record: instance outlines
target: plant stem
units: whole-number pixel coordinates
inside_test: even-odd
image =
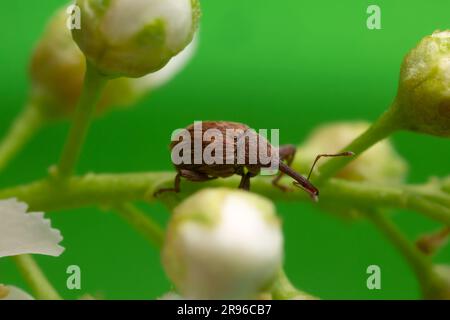
[[[38,265],[33,258],[29,255],[21,255],[17,256],[13,256],[12,258],[15,262],[22,275],[32,291],[35,298],[41,300],[61,300],[61,298],[57,292],[53,287],[44,274]]]
[[[153,197],[154,191],[173,184],[174,174],[169,172],[154,172],[148,173],[112,174],[90,174],[80,177],[71,177],[64,185],[56,184],[50,180],[41,180],[25,185],[0,190],[0,199],[15,197],[29,204],[30,208],[37,211],[52,211],[96,205],[110,205],[114,207],[117,203],[139,201],[164,201],[164,197],[157,198]],[[387,208],[406,209],[417,212],[450,226],[450,208],[444,206],[429,198],[430,194],[428,190],[423,196],[420,186],[402,185],[397,186],[359,182],[352,182],[339,179],[330,179],[321,187],[321,196],[319,204],[359,208],[363,210],[376,207]],[[257,177],[252,180],[251,190],[273,200],[284,201],[310,201],[307,195],[300,190],[293,192],[283,192],[273,187],[270,177]],[[178,194],[167,194],[165,197],[174,197],[179,201],[202,188],[213,187],[223,187],[236,188],[239,183],[238,176],[227,179],[220,179],[203,183],[182,182],[182,192]]]
[[[72,175],[81,152],[82,147],[87,135],[88,130],[98,101],[103,88],[107,82],[107,78],[102,75],[86,60],[86,71],[82,93],[74,115],[73,123],[71,128],[59,162],[57,173],[58,176],[63,178]]]
[[[370,209],[375,207],[382,208],[387,208],[408,209],[422,214],[432,219],[450,226],[450,208],[444,206],[440,204],[444,196],[438,191],[440,196],[439,201],[429,198],[430,192],[418,186],[402,185],[385,185],[360,182],[353,182],[336,179],[332,179],[323,185],[322,190],[322,199],[326,199],[326,203],[340,203],[346,205],[350,204],[354,207],[366,208]],[[450,194],[445,198],[450,199]]]
[[[160,250],[164,241],[164,230],[152,219],[142,211],[130,203],[125,203],[120,205],[116,206],[116,210],[120,216],[128,222],[132,226],[141,234],[153,245]]]
[[[0,172],[6,167],[9,162],[29,140],[45,122],[45,118],[34,104],[29,103],[17,117],[10,128],[6,135],[0,143]]]
[[[399,121],[395,106],[393,104],[384,114],[363,133],[351,143],[340,151],[351,151],[355,153],[355,155],[351,157],[338,157],[330,159],[318,168],[319,175],[313,179],[315,185],[320,185],[325,181],[335,175],[349,163],[354,160],[373,145],[382,140],[401,128],[401,121]]]
[[[431,270],[431,263],[426,256],[425,256],[411,243],[391,220],[384,213],[377,210],[372,210],[367,216],[377,227],[392,243],[403,255],[414,271],[421,282],[423,282],[428,276]]]
[[[280,271],[271,289],[272,298],[275,300],[317,300],[318,298],[310,295],[299,290],[291,283],[283,270]]]
[[[367,215],[368,217],[399,251],[404,257],[411,267],[415,274],[420,284],[422,294],[424,298],[432,298],[440,295],[443,288],[443,283],[436,273],[433,270],[432,261],[426,256],[420,252],[416,246],[411,243],[401,231],[386,215],[386,214],[378,210],[372,210]]]

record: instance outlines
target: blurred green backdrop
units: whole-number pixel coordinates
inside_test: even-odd
[[[203,15],[199,50],[192,62],[174,81],[145,99],[132,109],[112,113],[98,120],[92,128],[79,167],[79,174],[90,171],[109,172],[171,170],[170,157],[167,146],[172,130],[198,120],[216,119],[245,122],[255,128],[280,128],[282,143],[298,143],[316,125],[331,121],[364,119],[373,120],[387,107],[395,94],[400,62],[405,53],[423,37],[436,29],[449,29],[449,0],[417,1],[406,0],[348,1],[334,1],[202,0]],[[366,221],[351,223],[342,221],[303,203],[276,203],[283,220],[286,238],[286,266],[288,275],[297,286],[322,298],[418,298],[418,287],[410,269],[388,242]],[[53,224],[63,232],[66,251],[60,258],[38,257],[39,262],[62,295],[67,298],[77,298],[83,293],[97,294],[108,299],[145,299],[158,297],[171,289],[161,267],[158,253],[116,215],[92,207],[77,210],[51,213]],[[30,53],[49,16],[66,1],[58,0],[33,1],[3,1],[0,11],[1,48],[0,53],[1,70],[0,87],[1,105],[0,134],[4,135],[9,124],[21,108],[27,97],[27,66]],[[45,176],[48,167],[57,159],[68,129],[67,123],[43,129],[0,177],[0,187],[22,183]],[[431,175],[449,175],[450,151],[448,140],[401,132],[393,139],[398,150],[410,163],[410,182],[421,182]],[[435,229],[437,225],[411,212],[397,212],[394,219],[412,239],[421,233]],[[0,261],[0,282],[26,287],[13,265],[7,258]],[[382,290],[370,292],[366,287],[366,269],[371,263],[382,267]],[[82,291],[66,290],[66,267],[73,263],[82,268]],[[378,4],[382,11],[382,30],[367,30],[366,25],[366,10],[369,4]],[[164,224],[168,213],[162,206],[154,205],[148,211]],[[439,262],[450,262],[450,246],[436,257]]]

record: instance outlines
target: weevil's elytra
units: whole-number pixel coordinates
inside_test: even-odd
[[[274,152],[278,152],[279,158],[277,165],[280,173],[272,180],[273,185],[282,190],[287,192],[288,188],[279,184],[279,182],[284,173],[294,179],[294,184],[307,192],[314,200],[318,200],[319,190],[306,178],[294,171],[290,166],[295,155],[296,149],[295,145],[285,145],[278,148],[274,147],[263,137],[259,135],[244,124],[235,122],[219,121],[204,121],[200,128],[193,124],[185,127],[190,137],[190,141],[194,141],[196,137],[201,139],[201,152],[202,154],[209,145],[214,142],[214,138],[210,139],[204,139],[204,133],[210,129],[214,129],[221,133],[222,139],[223,150],[235,150],[231,154],[224,151],[222,163],[206,163],[201,156],[200,162],[196,161],[194,146],[192,143],[188,151],[191,155],[182,155],[191,159],[190,163],[186,163],[174,164],[177,174],[175,179],[173,188],[161,189],[156,192],[155,195],[165,192],[179,192],[181,177],[194,182],[199,182],[206,181],[218,178],[225,178],[236,174],[242,177],[238,188],[250,190],[250,179],[260,173],[261,169],[271,167],[272,163],[261,164],[258,157],[252,157],[251,152],[259,152],[260,146],[264,146],[267,156],[271,156]],[[244,161],[239,161],[238,146],[239,136],[230,136],[230,132],[239,132],[246,133],[257,141],[257,149],[250,148],[248,139],[242,140],[245,144],[244,151],[245,149]],[[311,170],[314,166],[319,158],[323,156],[345,156],[352,155],[351,151],[338,154],[324,154],[317,157]],[[170,147],[171,151],[183,141],[181,140],[171,142]],[[229,157],[233,157],[232,161]]]

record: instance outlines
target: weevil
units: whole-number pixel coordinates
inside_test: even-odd
[[[296,152],[296,147],[292,145],[283,145],[277,148],[271,145],[265,138],[252,130],[246,125],[241,123],[224,121],[203,121],[200,128],[193,124],[186,127],[185,131],[189,136],[191,142],[201,136],[200,149],[201,154],[200,161],[195,162],[195,147],[190,143],[186,154],[180,154],[191,161],[188,161],[174,164],[177,173],[175,177],[173,188],[163,188],[155,192],[155,196],[165,192],[180,192],[181,177],[193,182],[200,182],[229,177],[235,174],[241,176],[239,188],[250,191],[250,179],[260,174],[262,168],[270,168],[272,163],[262,163],[259,158],[251,162],[251,152],[255,152],[249,145],[250,137],[254,137],[258,147],[255,151],[259,152],[261,146],[265,146],[265,151],[269,157],[278,150],[277,165],[279,172],[272,181],[273,185],[283,191],[289,191],[289,188],[279,183],[284,174],[294,179],[293,184],[306,191],[314,201],[318,201],[319,191],[309,180],[317,161],[323,157],[353,156],[353,152],[347,151],[335,154],[318,154],[306,178],[290,167]],[[223,161],[213,163],[205,161],[203,153],[218,137],[204,139],[204,134],[211,129],[223,137],[216,145],[222,146]],[[182,143],[186,143],[182,138],[170,143],[170,148],[172,152]],[[239,138],[244,138],[243,148],[239,149]],[[244,150],[243,158],[239,158],[238,150]],[[234,150],[230,153],[224,153],[223,150]],[[247,137],[243,136],[247,133]]]

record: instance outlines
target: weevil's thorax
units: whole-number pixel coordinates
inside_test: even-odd
[[[201,126],[197,125],[190,125],[186,129],[189,133],[191,144],[190,148],[184,148],[182,152],[190,152],[189,157],[192,163],[183,163],[175,166],[179,169],[186,169],[206,173],[211,176],[225,177],[230,176],[236,173],[239,174],[246,170],[256,175],[259,173],[261,167],[269,166],[269,164],[262,165],[260,161],[260,153],[270,157],[273,151],[271,146],[265,138],[260,136],[246,125],[234,122],[220,122],[209,121],[201,123]],[[182,139],[172,142],[170,146],[171,150],[180,143],[185,143]],[[195,154],[200,152],[201,155]]]

